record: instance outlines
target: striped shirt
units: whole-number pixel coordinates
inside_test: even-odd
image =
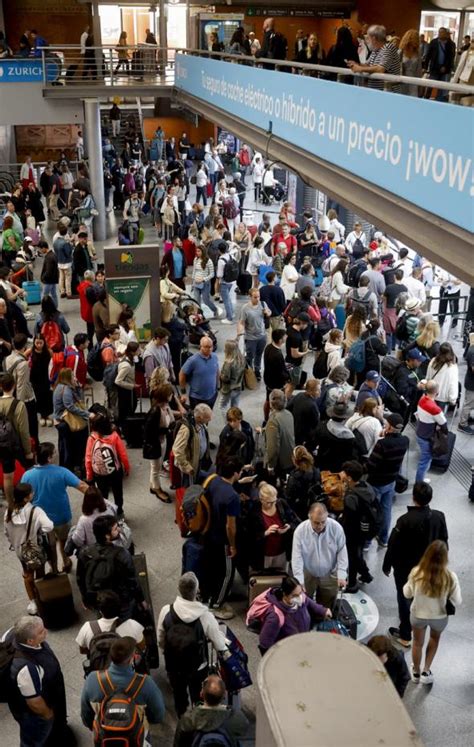
[[[442,410],[435,401],[426,395],[423,395],[419,401],[416,414],[418,421],[416,431],[416,435],[421,438],[429,439],[433,436],[436,425],[442,426],[446,424],[446,418]]]
[[[383,47],[372,51],[368,59],[366,64],[370,66],[383,66],[385,74],[396,75],[401,75],[401,63],[398,51],[392,44],[386,43]],[[368,86],[374,89],[383,90],[384,81],[369,79]],[[396,84],[392,86],[392,92],[400,93],[400,85]]]

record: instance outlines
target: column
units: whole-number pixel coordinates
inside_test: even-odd
[[[159,9],[159,45],[160,49],[159,56],[159,73],[164,75],[167,62],[167,5],[164,0],[160,0]]]
[[[85,127],[87,135],[87,150],[91,187],[91,191],[94,198],[99,215],[94,218],[93,226],[95,239],[101,241],[106,240],[106,220],[102,149],[101,136],[100,108],[98,98],[84,99]]]
[[[98,80],[103,78],[103,67],[104,65],[102,49],[96,49],[102,46],[101,29],[101,25],[99,13],[99,5],[97,1],[91,2],[92,24],[92,29],[95,51],[95,56],[97,76]],[[106,54],[106,65],[108,64],[107,53]]]

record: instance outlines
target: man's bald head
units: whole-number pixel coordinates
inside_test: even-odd
[[[268,31],[273,30],[274,26],[274,18],[271,17],[266,19],[265,20],[263,24],[263,30],[264,32]]]
[[[325,530],[328,517],[328,512],[326,506],[320,502],[316,502],[310,507],[308,516],[312,527],[315,532],[319,534]]]
[[[216,675],[211,675],[206,678],[203,684],[201,693],[204,703],[209,706],[218,706],[222,701],[226,693],[225,685],[222,679]]]

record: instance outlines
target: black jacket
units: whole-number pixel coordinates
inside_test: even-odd
[[[320,420],[320,415],[317,400],[303,392],[301,392],[291,399],[288,404],[287,409],[292,413],[294,418],[295,440],[296,445],[302,445],[307,444],[314,449],[315,436],[316,430]]]
[[[55,284],[59,283],[59,277],[58,262],[55,254],[53,250],[49,250],[45,255],[43,261],[43,265],[41,273],[41,282],[44,284]]]
[[[283,290],[278,286],[268,285],[262,287],[260,291],[260,298],[262,303],[266,303],[270,310],[273,318],[282,315],[287,305],[286,299]]]
[[[344,427],[344,437],[339,437],[337,434],[340,424],[331,420],[327,422],[321,422],[316,430],[316,440],[319,446],[318,450],[317,459],[318,465],[321,470],[328,470],[332,472],[338,472],[342,470],[342,465],[345,461],[354,460],[359,461],[365,452],[353,433]]]
[[[311,504],[322,491],[320,472],[316,467],[311,470],[303,471],[299,469],[293,470],[290,474],[285,489],[285,495],[291,507],[302,520],[306,520],[308,515],[308,509]]]
[[[367,462],[368,482],[374,486],[380,486],[387,485],[396,480],[397,477],[400,472],[404,457],[409,447],[409,438],[399,433],[388,433],[386,436],[378,440]]]
[[[400,697],[402,698],[406,689],[407,685],[411,678],[408,669],[405,658],[402,652],[394,650],[388,654],[388,659],[384,666],[390,678]]]
[[[383,563],[383,573],[389,573],[392,568],[400,580],[408,578],[410,571],[417,565],[429,544],[438,539],[448,543],[448,533],[444,513],[432,509],[428,506],[424,507],[408,506],[407,512],[399,518],[391,533]]]
[[[79,242],[76,245],[73,252],[73,268],[78,277],[82,278],[86,270],[92,270],[92,263],[87,246],[87,245]]]
[[[374,489],[362,479],[358,484],[348,490],[344,496],[344,508],[341,523],[348,541],[359,542],[363,537],[361,530],[361,521],[366,512],[363,505],[365,503],[369,505],[377,500]]]
[[[423,61],[423,68],[428,70],[429,74],[440,74],[440,68],[438,56],[440,42],[437,37],[430,42],[427,53]],[[456,47],[453,41],[448,39],[445,44],[445,50],[444,73],[447,74],[451,73],[453,69],[456,52]]]
[[[380,360],[379,356],[385,356],[388,351],[386,344],[381,341],[379,337],[366,331],[362,336],[361,339],[365,340],[365,363],[363,373],[373,370],[380,372]]]
[[[404,362],[397,370],[393,379],[392,384],[397,393],[402,396],[414,407],[419,396],[418,384],[421,378],[416,369],[409,369]]]
[[[244,464],[250,464],[253,460],[255,449],[255,442],[251,425],[246,421],[241,421],[241,432],[245,438],[245,440],[236,456],[240,457],[244,462]],[[226,425],[221,432],[219,438],[219,445],[224,444],[228,437],[233,431],[229,425]]]
[[[267,388],[271,390],[276,388],[281,389],[289,381],[289,374],[286,365],[282,349],[277,348],[271,343],[265,347],[264,356],[264,381]]]
[[[109,558],[113,566],[113,573],[108,588],[112,588],[118,595],[123,606],[128,607],[130,600],[135,599],[138,603],[144,600],[143,592],[139,583],[131,554],[124,548],[111,544],[103,545],[97,544],[85,547],[79,552],[76,577],[83,601],[86,607],[96,608],[97,602],[96,593],[87,588],[87,567],[96,562],[95,558],[97,551],[101,551],[104,556]]]
[[[265,536],[265,527],[262,514],[261,502],[257,501],[252,505],[252,509],[248,518],[248,535],[247,540],[249,548],[249,556],[250,566],[255,570],[263,570],[264,562]],[[278,499],[276,505],[277,512],[283,524],[290,524],[290,529],[282,535],[284,548],[288,561],[291,557],[292,543],[294,531],[301,521],[284,499]]]

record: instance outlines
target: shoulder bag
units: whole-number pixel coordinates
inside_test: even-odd
[[[37,571],[45,565],[47,559],[45,549],[35,541],[31,540],[30,535],[33,516],[35,509],[34,505],[31,509],[30,515],[28,521],[26,538],[20,547],[20,559],[25,568],[29,571]]]

